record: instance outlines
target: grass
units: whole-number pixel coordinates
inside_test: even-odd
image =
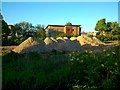
[[[3,82],[2,80],[3,89],[22,89],[26,90],[30,89],[35,90],[33,89],[40,90],[80,90],[86,88],[118,88],[120,87],[119,82],[120,84],[120,74],[119,70],[120,66],[119,67],[120,61],[118,60],[119,58],[119,46],[114,46],[116,47],[109,48],[108,50],[104,50],[98,53],[99,52],[95,52],[88,50],[84,52],[71,52],[67,53],[65,52],[59,53],[61,52],[41,53],[32,52],[25,54],[17,54],[13,52],[8,53],[4,53],[2,57],[2,69],[3,69],[2,73]]]

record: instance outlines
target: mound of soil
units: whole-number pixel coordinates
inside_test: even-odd
[[[12,50],[15,51],[13,52],[19,53],[23,51],[25,49],[29,48],[38,44],[40,44],[36,41],[31,37],[30,37],[27,39],[18,46]]]
[[[56,51],[61,51],[59,52],[66,51],[76,51],[81,50],[83,46],[86,47],[94,46],[98,46],[102,44],[105,44],[96,38],[95,37],[91,38],[84,35],[82,35],[77,37],[72,37],[69,39],[66,37],[60,37],[56,38],[56,39],[52,37],[48,37],[44,39],[41,43],[39,43],[36,41],[31,37],[30,37],[26,40],[23,42],[18,46],[14,49],[13,50],[14,52],[19,53],[26,53],[34,51],[39,52],[50,52],[55,50]]]

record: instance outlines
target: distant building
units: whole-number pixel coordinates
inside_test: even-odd
[[[77,35],[81,35],[81,27],[80,26],[82,25],[49,25],[44,29],[46,30],[46,34],[49,36],[54,36],[60,34],[66,34],[71,35],[69,34]]]
[[[99,32],[90,32],[88,33],[87,34],[87,35],[94,36],[94,37],[100,34]]]

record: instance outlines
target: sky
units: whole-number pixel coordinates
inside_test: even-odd
[[[47,26],[48,24],[53,25],[64,25],[68,22],[70,22],[74,25],[81,25],[82,29],[82,31],[89,32],[95,31],[94,30],[95,26],[98,20],[105,18],[106,20],[106,22],[114,21],[118,21],[118,3],[116,2],[2,2],[2,14],[4,18],[4,19],[8,24],[12,24],[13,25],[22,21],[26,21],[35,25],[39,24]]]

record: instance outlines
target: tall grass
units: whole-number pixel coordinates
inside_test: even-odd
[[[26,90],[30,89],[35,90],[73,90],[80,90],[84,88],[118,88],[120,87],[119,82],[120,84],[120,61],[118,60],[119,56],[119,46],[115,46],[117,47],[110,48],[109,50],[104,50],[98,53],[91,51],[86,50],[86,51],[81,53],[79,50],[79,52],[61,53],[56,52],[46,53],[40,53],[32,52],[25,54],[17,54],[13,52],[9,53],[3,54],[2,59],[3,57],[3,82],[2,80],[3,89],[22,89]]]

